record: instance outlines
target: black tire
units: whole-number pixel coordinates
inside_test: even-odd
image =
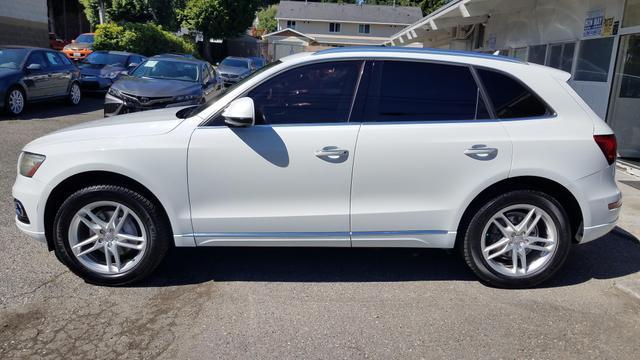
[[[12,86],[7,92],[5,98],[5,105],[4,109],[6,113],[10,115],[17,116],[23,113],[26,106],[26,102],[27,100],[25,92],[18,86]],[[10,98],[11,94],[15,91],[19,91],[22,95],[23,103],[22,109],[21,107],[20,111],[16,112],[11,109],[10,102]]]
[[[463,253],[466,263],[482,281],[492,286],[504,288],[526,288],[535,286],[549,279],[559,270],[567,258],[571,244],[571,236],[570,225],[566,213],[560,204],[552,197],[542,192],[530,190],[518,190],[503,194],[492,199],[479,209],[471,220],[464,234]],[[545,266],[530,275],[523,275],[519,277],[505,275],[492,268],[482,254],[481,240],[485,227],[491,219],[498,211],[517,204],[526,204],[536,206],[548,214],[556,228],[558,237],[555,252]]]
[[[54,244],[56,256],[72,271],[89,283],[111,286],[126,285],[142,280],[154,271],[164,257],[170,244],[171,232],[159,206],[142,195],[136,192],[120,186],[110,185],[95,185],[78,190],[66,199],[58,210],[54,222]],[[111,201],[125,205],[134,212],[142,222],[148,238],[146,242],[146,249],[139,262],[127,271],[115,274],[105,274],[94,271],[83,265],[73,253],[69,240],[69,228],[76,213],[83,207],[97,201]]]
[[[78,82],[73,82],[69,88],[69,94],[67,94],[67,98],[66,100],[67,104],[73,106],[77,106],[80,102],[82,98],[82,91],[80,86]],[[77,101],[74,101],[74,95],[73,95],[75,90],[77,90],[79,94]]]

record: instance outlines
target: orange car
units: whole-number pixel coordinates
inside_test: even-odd
[[[80,35],[74,40],[72,40],[72,43],[65,46],[62,51],[70,59],[76,61],[82,60],[86,57],[93,52],[94,33],[85,33]]]

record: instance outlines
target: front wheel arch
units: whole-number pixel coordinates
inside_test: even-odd
[[[511,191],[518,190],[533,190],[542,192],[556,199],[561,205],[569,217],[571,233],[571,235],[575,242],[576,236],[582,231],[581,227],[584,221],[582,210],[576,198],[567,188],[555,181],[545,178],[533,176],[520,176],[502,180],[488,187],[477,195],[470,203],[465,210],[459,222],[457,230],[455,245],[456,249],[461,249],[464,239],[464,235],[471,219],[477,211],[479,209],[490,200],[501,194]]]
[[[121,174],[105,171],[89,171],[70,176],[58,184],[50,193],[46,202],[44,214],[44,227],[48,250],[54,251],[53,234],[53,227],[56,214],[59,208],[66,199],[77,190],[93,185],[115,185],[122,186],[146,196],[149,200],[154,202],[159,208],[164,221],[171,234],[173,234],[170,220],[163,205],[157,197],[145,186],[139,182],[131,178]]]

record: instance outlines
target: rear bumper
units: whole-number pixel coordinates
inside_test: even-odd
[[[583,243],[588,242],[599,238],[606,235],[615,227],[620,215],[621,207],[613,205],[620,202],[622,195],[615,182],[615,164],[597,173],[578,180],[576,182],[582,194],[582,202],[584,224],[582,236],[578,236],[578,242]],[[611,204],[614,208],[609,208]]]

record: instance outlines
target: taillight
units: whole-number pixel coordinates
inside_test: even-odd
[[[614,134],[610,134],[608,135],[594,135],[594,139],[602,151],[609,165],[613,164],[616,160],[617,154],[617,144],[616,139]]]

